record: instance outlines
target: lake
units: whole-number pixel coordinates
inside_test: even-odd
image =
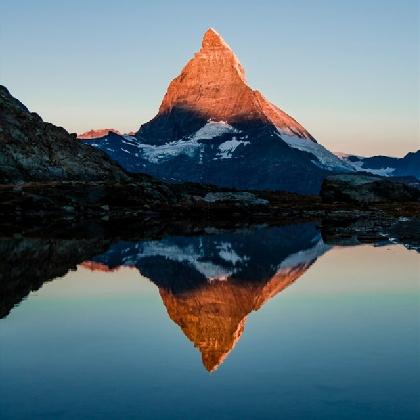
[[[5,419],[244,419],[267,418],[308,419],[415,419],[420,417],[420,259],[417,251],[401,244],[385,241],[372,244],[327,244],[314,223],[278,227],[259,226],[228,231],[209,228],[197,235],[170,235],[140,240],[76,238],[9,237],[0,239],[1,294],[0,311],[0,418]]]

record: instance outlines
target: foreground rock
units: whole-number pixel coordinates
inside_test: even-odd
[[[250,192],[223,191],[214,187],[195,184],[172,185],[163,183],[146,176],[141,176],[140,180],[132,179],[128,182],[66,182],[28,183],[17,185],[0,185],[0,215],[3,219],[14,218],[22,219],[30,217],[42,218],[46,216],[80,218],[94,218],[106,216],[116,219],[148,214],[148,216],[174,218],[181,216],[185,218],[199,217],[209,219],[222,219],[229,220],[245,216],[263,220],[268,217],[281,217],[299,215],[305,209],[316,210],[322,204],[317,197],[306,197],[288,193]]]
[[[26,181],[51,181],[66,180],[81,181],[103,180],[126,181],[129,177],[121,167],[109,159],[105,154],[78,141],[64,129],[43,121],[38,114],[31,112],[20,102],[12,96],[4,86],[0,86],[0,183],[5,184]]]
[[[323,201],[328,202],[346,202],[361,203],[365,204],[369,203],[398,202],[413,202],[420,201],[420,191],[416,188],[406,184],[406,183],[388,179],[372,175],[350,174],[343,174],[341,175],[333,175],[326,177],[322,184],[321,195]]]

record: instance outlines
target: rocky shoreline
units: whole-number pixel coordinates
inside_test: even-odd
[[[15,184],[0,185],[0,217],[13,219],[53,217],[78,218],[91,218],[104,217],[117,219],[141,216],[195,218],[220,219],[225,217],[227,221],[245,217],[251,220],[266,218],[273,220],[300,218],[319,219],[325,217],[347,220],[379,214],[394,216],[420,216],[420,189],[403,183],[368,175],[331,175],[324,180],[320,196],[307,196],[286,192],[260,191],[241,191],[191,183],[177,184],[164,183],[143,175],[137,181],[135,177],[129,181],[120,182],[112,181],[92,181],[88,182],[68,181],[34,182]]]
[[[222,203],[218,208],[202,207],[195,209],[167,209],[161,212],[131,210],[126,208],[118,208],[116,212],[109,209],[101,209],[103,213],[77,213],[64,211],[58,214],[39,212],[0,214],[0,236],[79,238],[121,238],[131,240],[141,238],[158,238],[168,234],[195,235],[199,233],[207,233],[217,230],[228,230],[250,228],[257,225],[276,226],[298,223],[313,222],[318,225],[324,238],[336,244],[354,244],[387,240],[407,243],[412,248],[420,248],[420,215],[418,203],[384,203],[373,205],[358,206],[341,203],[323,203],[316,197],[306,197],[300,202],[292,200],[288,201],[278,201],[258,210],[254,207],[238,207],[234,212],[229,203]]]

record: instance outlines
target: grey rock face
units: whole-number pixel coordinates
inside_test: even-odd
[[[20,102],[11,95],[5,86],[0,86],[0,184],[15,183],[25,181],[51,181],[58,180],[85,181],[106,180],[123,181],[130,178],[121,167],[110,159],[102,151],[86,146],[68,133],[65,129],[43,121],[39,115],[32,113]]]

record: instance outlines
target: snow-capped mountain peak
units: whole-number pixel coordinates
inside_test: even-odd
[[[101,148],[130,171],[143,172],[172,181],[189,181],[245,189],[260,189],[285,190],[303,193],[317,193],[324,177],[330,171],[340,172],[354,170],[351,165],[335,156],[315,140],[309,132],[291,116],[265,98],[260,92],[251,88],[246,81],[244,69],[230,46],[214,29],[210,28],[204,33],[200,49],[186,64],[179,75],[171,81],[157,113],[153,119],[141,126],[133,139],[111,137],[90,143]]]

